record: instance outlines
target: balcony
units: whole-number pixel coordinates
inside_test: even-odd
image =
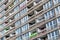
[[[8,0],[4,3],[6,5],[8,2]]]
[[[9,4],[9,8],[11,8],[14,4],[13,2],[10,6]]]
[[[47,35],[45,35],[41,37],[40,36],[41,40],[48,40],[48,39]]]
[[[15,27],[15,24],[14,24],[12,25],[11,26],[11,27]]]
[[[45,21],[45,20],[43,15],[39,17],[36,19],[37,24],[39,22],[41,22]]]
[[[31,26],[37,22],[34,20],[29,23],[30,28],[33,28]]]
[[[10,36],[10,35],[6,35],[5,38],[11,37]]]
[[[42,1],[40,0],[34,0],[34,5],[36,5],[40,2]]]
[[[27,6],[28,11],[34,4],[32,2],[31,4]]]
[[[7,32],[10,28],[11,27],[6,27],[4,30],[4,32]],[[5,22],[5,26],[7,23],[9,22]]]
[[[31,1],[32,0],[27,0],[27,3]]]
[[[35,3],[37,3],[41,1],[42,0],[35,0]]]
[[[21,3],[22,3],[26,0],[19,0],[20,2]]]
[[[10,29],[8,26],[7,28],[5,28],[6,31]]]
[[[31,31],[31,33],[30,38],[35,37],[37,35],[37,31],[35,30]]]
[[[48,40],[47,35],[43,36],[45,37],[41,37],[33,39],[34,40]]]
[[[30,35],[30,39],[31,38],[37,35],[37,33],[34,33]]]
[[[38,12],[42,10],[43,10],[43,5],[39,7],[35,10]]]
[[[14,20],[14,16],[10,18],[10,21]]]
[[[10,34],[10,37],[15,36],[17,34],[14,32]]]
[[[6,30],[5,34],[6,34],[8,35],[5,36],[5,39],[8,40],[10,38],[15,36],[16,35],[15,31],[10,34],[8,34],[7,33],[8,33],[15,28],[11,26],[11,27],[8,28],[10,29],[6,28]],[[8,31],[7,32],[7,30],[8,30]]]
[[[4,25],[8,24],[8,21],[7,21],[3,23],[6,24]]]
[[[29,18],[35,14],[34,11],[29,14],[28,15]]]
[[[8,10],[8,6],[5,10],[6,12]]]

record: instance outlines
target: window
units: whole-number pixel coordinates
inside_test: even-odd
[[[52,37],[54,37],[54,32],[52,32]]]
[[[17,35],[18,33],[19,35],[19,29],[18,29],[15,31]]]
[[[49,30],[53,29],[57,27],[57,20],[52,20],[54,21],[51,21],[46,24],[46,28]]]
[[[57,29],[55,32],[55,35],[59,35],[59,31]]]
[[[22,32],[25,31],[24,25],[22,28]]]
[[[5,7],[4,3],[1,7],[0,5],[0,8],[4,9]]]
[[[53,22],[53,27],[56,28],[57,26],[57,21],[55,19]]]
[[[49,23],[48,24],[47,22],[46,27],[49,31]]]
[[[52,22],[48,22],[46,25],[47,29],[50,30],[51,30],[52,24]]]
[[[22,29],[20,28],[18,29],[20,30],[19,33],[22,33]]]
[[[58,6],[59,14],[60,12],[60,6]]]
[[[17,6],[14,10],[14,12],[18,11],[19,10],[19,6]]]
[[[48,0],[50,1],[48,2],[47,3],[43,5],[44,10],[45,10],[52,7],[53,5],[52,0]]]
[[[50,17],[51,19],[50,12],[50,11],[46,13],[49,15],[47,15],[49,20]]]
[[[28,27],[28,25],[27,23],[25,28],[26,28],[27,31]]]
[[[54,17],[54,10],[51,10],[50,13],[51,18]]]
[[[21,24],[20,21],[17,21],[15,24],[15,26],[19,26]]]
[[[46,5],[46,9],[48,9],[48,3],[44,4]]]
[[[45,20],[47,20],[48,19],[47,14],[48,13],[44,14]]]
[[[58,22],[60,22],[60,16],[58,19]]]
[[[54,31],[50,33],[47,35],[49,40],[56,40],[56,39],[59,35],[59,31],[57,30],[55,31]]]
[[[21,16],[27,12],[27,8],[23,9],[20,13],[21,13]]]
[[[48,9],[48,3],[47,3],[43,5],[44,10]]]
[[[14,5],[18,3],[19,1],[20,0],[15,0],[14,3]]]
[[[45,20],[49,19],[50,12],[47,12],[45,15]]]
[[[51,33],[50,33],[46,36],[48,36],[48,40],[52,39],[51,38]]]
[[[27,8],[25,8],[24,11],[25,14],[27,12]]]
[[[21,23],[20,20],[15,23],[15,27],[19,27]],[[21,32],[21,28],[20,28],[16,30],[16,34],[20,34]]]
[[[50,28],[53,29],[53,25],[51,20],[50,24]]]
[[[58,0],[53,0],[55,6],[58,2]]]
[[[60,14],[59,13],[58,7],[54,9],[56,10],[55,11],[56,15]]]
[[[26,36],[27,40],[29,39],[29,33],[26,33]]]
[[[1,19],[0,17],[0,22],[3,22],[4,21],[4,17],[2,17]]]
[[[60,2],[60,0],[57,1]]]
[[[44,3],[43,7],[44,11],[46,8],[44,7],[46,7]]]
[[[60,23],[60,17],[58,17],[57,20],[57,24],[59,27]]]
[[[28,20],[28,16],[25,16],[25,17],[21,19],[21,23],[23,23],[27,21]]]
[[[21,36],[20,35],[19,40],[22,40]]]
[[[48,12],[49,19],[50,18],[54,17],[54,10],[52,10]]]
[[[28,24],[24,25],[22,28],[22,32],[27,30],[28,28]]]
[[[48,11],[45,15],[44,13],[45,19],[45,20],[49,19],[53,17],[54,17],[54,10],[50,10],[52,11]]]
[[[0,14],[0,15],[4,15],[5,14],[5,10],[3,10]]]
[[[1,3],[2,0],[0,0]]]
[[[4,38],[1,38],[1,40],[4,40]]]
[[[50,0],[48,3],[49,8],[51,8],[53,4],[52,1],[53,0]]]
[[[21,3],[25,1],[26,0],[19,0]]]

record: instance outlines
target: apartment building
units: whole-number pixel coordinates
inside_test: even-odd
[[[0,40],[60,40],[60,0],[0,0]]]

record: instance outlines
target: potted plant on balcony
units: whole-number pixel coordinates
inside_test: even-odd
[[[4,29],[6,30],[5,31],[9,30],[11,28],[8,27]]]
[[[31,38],[37,35],[37,33],[33,33],[30,35],[30,39]]]

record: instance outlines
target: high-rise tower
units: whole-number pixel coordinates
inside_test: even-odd
[[[60,0],[0,0],[0,40],[60,40]]]

